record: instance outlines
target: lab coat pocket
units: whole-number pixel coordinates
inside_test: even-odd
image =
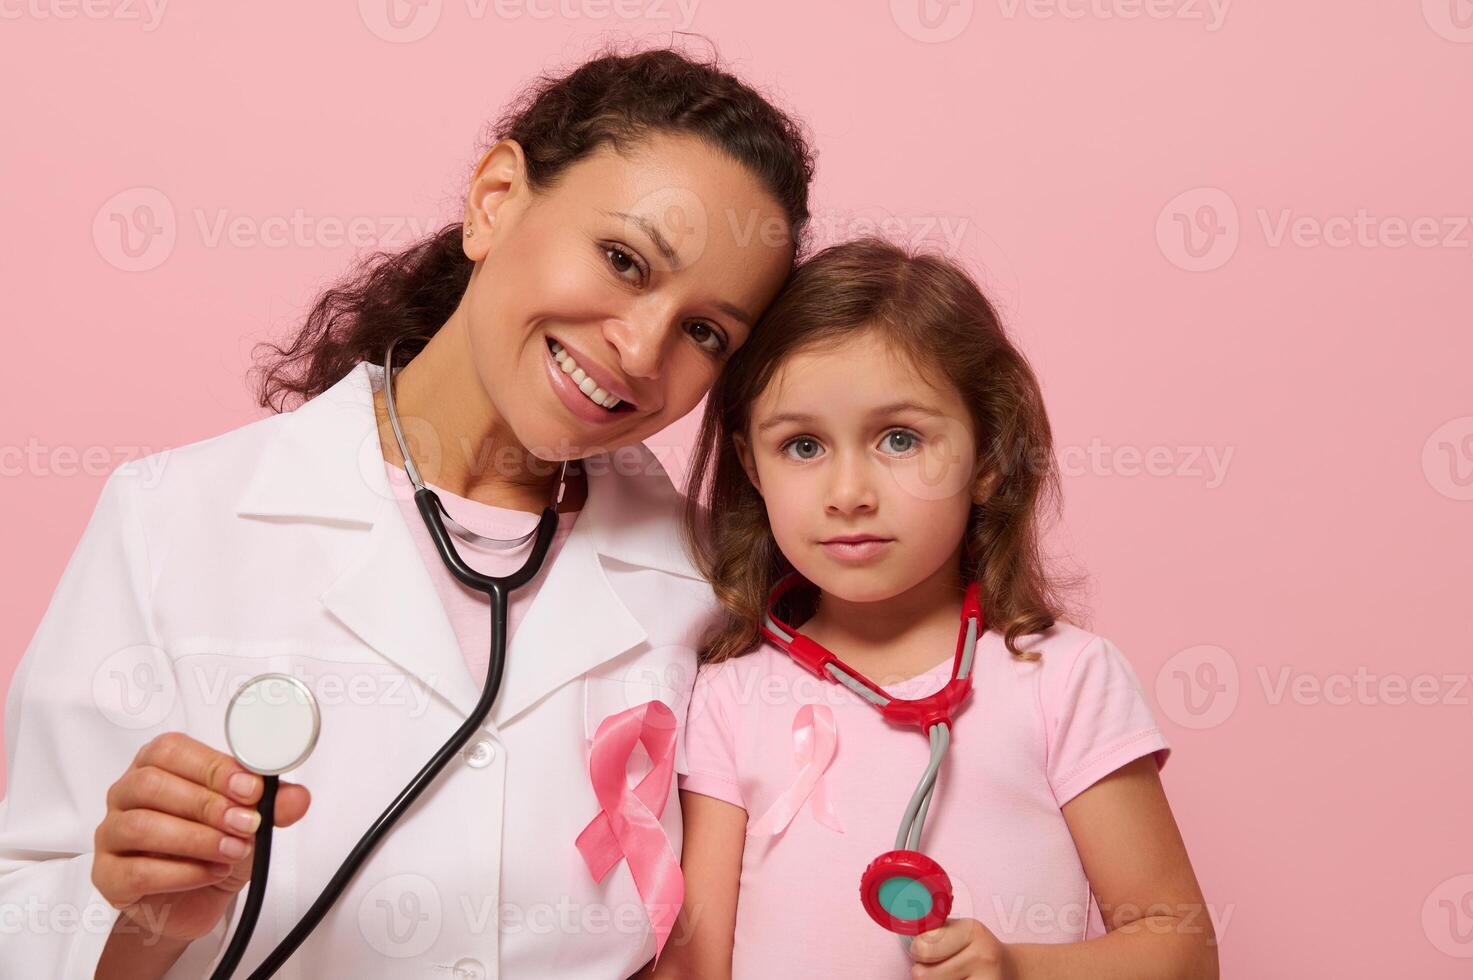
[[[689,773],[685,755],[685,724],[695,671],[694,652],[686,648],[671,647],[649,652],[633,660],[605,665],[584,674],[584,711],[585,739],[590,746],[600,724],[608,717],[653,700],[662,701],[675,714],[677,729],[674,768],[677,773]],[[631,788],[651,769],[651,761],[642,746],[637,746],[629,764],[628,777]]]

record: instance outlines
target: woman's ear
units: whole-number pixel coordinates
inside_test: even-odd
[[[749,480],[760,495],[762,493],[753,455],[746,439],[742,434],[733,434],[732,438],[735,449],[742,466]]]
[[[463,240],[467,256],[478,262],[489,250],[492,235],[507,201],[518,200],[525,194],[526,178],[524,150],[516,140],[501,140],[485,153],[472,178],[467,196],[463,225]]]

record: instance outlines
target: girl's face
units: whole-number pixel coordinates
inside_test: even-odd
[[[900,594],[935,575],[948,562],[957,564],[972,503],[980,500],[974,427],[958,392],[948,382],[939,387],[920,375],[875,329],[848,336],[837,349],[817,349],[795,354],[784,363],[754,404],[746,437],[735,436],[736,446],[750,479],[762,495],[777,545],[796,569],[825,592],[852,602],[880,601]],[[856,537],[868,543],[845,544]]]
[[[477,262],[463,302],[471,360],[495,412],[524,447],[543,460],[578,458],[642,441],[692,411],[779,288],[793,260],[784,211],[747,170],[696,138],[657,134],[622,155],[607,145],[569,167],[552,186],[534,193],[526,183],[524,151],[516,142],[504,141],[487,153],[473,181],[467,207],[465,253]]]

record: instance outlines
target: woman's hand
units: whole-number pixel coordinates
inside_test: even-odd
[[[917,965],[912,967],[912,977],[916,980],[1017,980],[1006,946],[986,926],[974,919],[952,919],[940,927],[915,937],[910,948],[911,957]]]
[[[212,930],[233,896],[247,883],[251,875],[254,834],[260,821],[256,806],[263,792],[263,777],[245,770],[232,756],[215,750],[182,733],[169,732],[147,743],[107,793],[108,812],[95,831],[92,881],[104,898],[149,939],[187,943]],[[279,786],[274,813],[275,827],[287,827],[302,819],[311,799],[304,786],[282,782]]]

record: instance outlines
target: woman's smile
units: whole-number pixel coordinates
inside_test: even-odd
[[[578,418],[596,424],[606,424],[634,411],[635,407],[631,402],[623,400],[612,394],[587,373],[583,366],[555,341],[549,338],[544,357],[544,361],[550,384],[560,401]]]

